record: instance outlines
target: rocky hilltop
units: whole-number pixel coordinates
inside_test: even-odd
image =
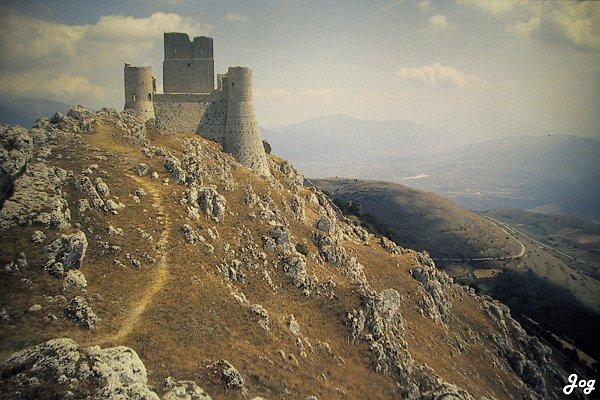
[[[240,399],[244,398],[351,399],[472,399],[559,398],[569,373],[560,369],[548,348],[521,328],[506,306],[455,283],[444,272],[438,271],[428,254],[403,248],[385,238],[376,238],[341,215],[328,197],[317,189],[304,187],[302,175],[288,162],[273,155],[267,156],[271,176],[259,176],[222,152],[218,144],[194,135],[159,135],[131,113],[104,109],[95,113],[76,106],[67,113],[39,120],[31,130],[0,125],[1,160],[0,263],[0,398]]]

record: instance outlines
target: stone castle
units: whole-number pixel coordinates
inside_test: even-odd
[[[254,110],[253,102],[252,69],[245,67],[229,67],[226,74],[217,74],[217,88],[214,83],[213,39],[206,37],[195,37],[191,42],[187,33],[164,33],[163,89],[164,93],[156,93],[156,81],[150,66],[136,67],[126,63],[124,69],[125,95],[125,109],[133,109],[144,120],[154,119],[158,130],[163,134],[183,132],[194,132],[206,138],[220,143],[225,151],[231,154],[241,163],[262,175],[270,175],[268,164]]]

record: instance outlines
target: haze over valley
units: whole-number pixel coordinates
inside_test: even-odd
[[[443,134],[407,121],[357,120],[344,114],[314,119],[283,128],[276,132],[263,129],[263,133],[276,152],[290,159],[311,177],[341,177],[391,181],[438,193],[469,209],[480,211],[501,208],[523,208],[544,212],[569,214],[600,220],[600,191],[597,186],[600,181],[600,143],[597,139],[563,135],[513,136],[481,142],[467,143],[450,140]]]

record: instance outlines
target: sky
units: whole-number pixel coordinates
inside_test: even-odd
[[[75,1],[3,0],[0,4],[0,97],[27,97],[53,100],[95,108],[106,106],[123,109],[123,63],[152,66],[160,91],[162,87],[163,33],[177,31],[214,38],[215,72],[225,72],[230,65],[253,67],[255,108],[260,126],[276,128],[319,116],[341,113],[362,119],[407,120],[438,130],[450,138],[485,139],[506,136],[541,134],[567,134],[600,138],[600,2],[482,1],[309,1],[293,0],[267,1],[133,0],[85,0]]]

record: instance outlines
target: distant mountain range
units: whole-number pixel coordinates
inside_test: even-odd
[[[521,208],[550,213],[564,213],[600,220],[600,140],[563,135],[511,137],[469,144],[459,142],[431,129],[406,121],[380,121],[355,119],[346,115],[334,115],[309,120],[273,131],[263,130],[263,134],[271,144],[274,152],[292,160],[308,177],[341,177],[392,181],[435,192],[453,200],[467,208],[478,211],[502,208]]]
[[[32,127],[37,119],[43,116],[50,116],[59,111],[65,113],[69,110],[69,105],[60,102],[45,100],[26,98],[20,98],[16,99],[4,99],[0,100],[0,123],[11,125],[19,125],[28,128]]]
[[[399,121],[391,120],[385,121],[358,119],[342,114],[336,114],[312,119],[273,131],[262,129],[263,136],[270,142],[275,153],[291,160],[307,175],[320,177],[337,175],[351,177],[375,178],[390,165],[395,165],[400,161],[418,159],[425,154],[436,154],[457,146],[447,141],[441,133],[409,121]]]

